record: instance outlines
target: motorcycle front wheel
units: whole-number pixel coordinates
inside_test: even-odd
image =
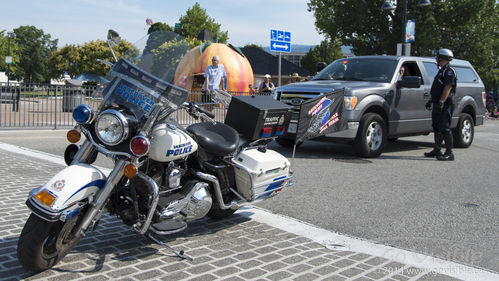
[[[55,222],[49,222],[42,219],[32,213],[26,222],[19,238],[17,250],[17,254],[18,260],[23,267],[29,271],[38,272],[43,271],[50,268],[56,264],[68,254],[71,250],[79,241],[81,236],[75,236],[75,230],[81,214],[66,222],[59,221]]]

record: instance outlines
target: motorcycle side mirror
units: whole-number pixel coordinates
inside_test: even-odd
[[[115,31],[111,29],[109,31],[108,29],[108,34],[107,38],[108,38],[107,42],[112,54],[115,61],[116,62],[117,62],[117,58],[111,45],[112,44],[116,46],[119,46],[121,39],[118,33]]]
[[[117,32],[111,29],[107,31],[109,32],[108,33],[107,37],[108,41],[112,43],[117,46],[120,44],[121,38]]]

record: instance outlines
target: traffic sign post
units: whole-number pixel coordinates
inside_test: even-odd
[[[281,86],[281,53],[283,52],[287,52],[287,53],[291,52],[291,33],[286,31],[276,30],[272,29],[271,31],[270,29],[270,50],[273,51],[279,52],[278,71],[278,86]]]

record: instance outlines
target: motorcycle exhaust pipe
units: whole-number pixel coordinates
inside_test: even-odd
[[[237,202],[233,201],[228,205],[224,203],[222,194],[220,186],[218,179],[214,176],[209,174],[203,173],[198,171],[197,173],[196,171],[196,176],[200,178],[210,182],[213,184],[213,188],[218,202],[221,209],[236,209],[240,207],[241,207]]]

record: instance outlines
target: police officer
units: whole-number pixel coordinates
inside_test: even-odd
[[[448,161],[454,160],[454,154],[452,153],[453,141],[452,133],[450,128],[451,118],[454,106],[453,103],[452,98],[456,90],[456,81],[457,79],[455,70],[448,64],[453,58],[453,53],[448,49],[440,49],[436,57],[437,63],[440,69],[435,77],[430,91],[431,97],[426,104],[426,108],[432,111],[432,125],[434,132],[435,147],[432,151],[424,153],[424,156],[429,157],[435,157],[439,160]],[[445,147],[446,149],[443,155],[440,150],[443,141],[445,141]]]

